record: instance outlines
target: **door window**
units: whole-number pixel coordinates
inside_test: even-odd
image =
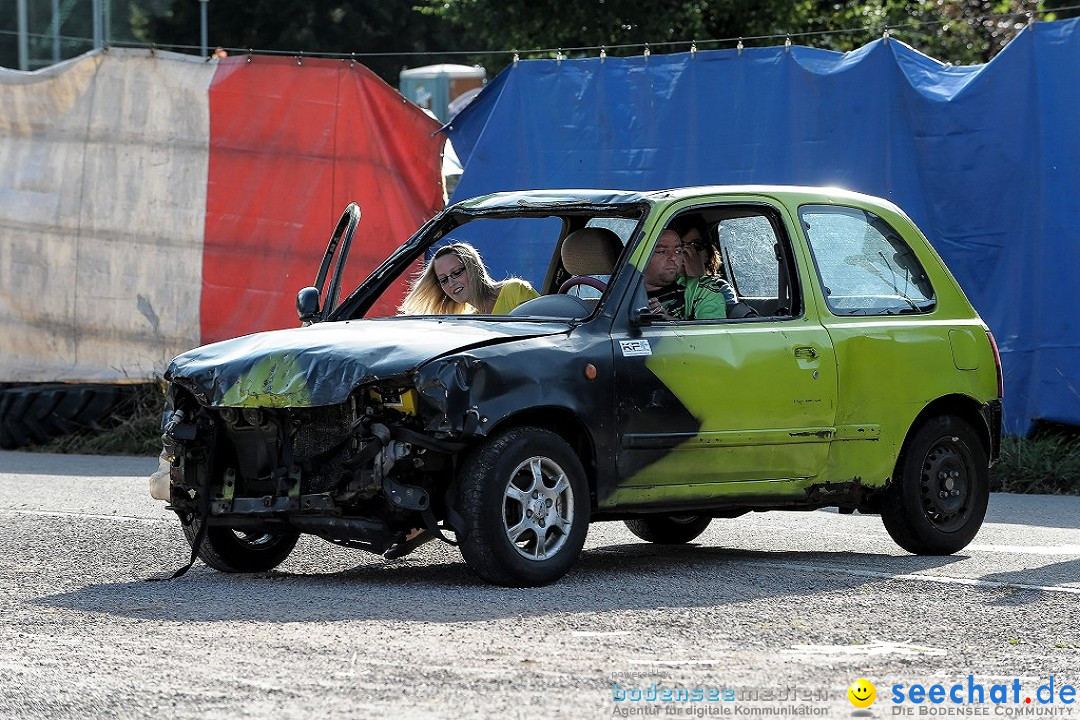
[[[774,210],[764,205],[731,205],[693,208],[679,213],[667,225],[687,241],[684,247],[684,271],[690,274],[690,256],[695,253],[700,256],[697,265],[718,282],[729,285],[736,302],[728,302],[727,319],[750,320],[765,318],[790,317],[800,312],[790,279],[793,275],[790,248],[783,226]]]

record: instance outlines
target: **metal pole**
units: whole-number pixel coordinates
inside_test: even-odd
[[[207,21],[208,12],[207,8],[208,4],[208,0],[199,0],[200,6],[200,19],[201,41],[201,53],[203,58],[208,58],[208,40]]]
[[[93,26],[93,47],[96,49],[103,47],[102,14],[101,4],[102,0],[92,0]]]
[[[60,32],[60,11],[59,0],[52,0],[52,21],[51,26],[53,37],[53,64],[60,63],[61,55]]]
[[[27,0],[17,0],[17,19],[18,41],[18,55],[19,69],[23,71],[29,70],[28,20],[27,11]]]

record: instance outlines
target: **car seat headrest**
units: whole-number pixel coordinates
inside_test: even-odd
[[[561,251],[562,264],[572,275],[609,275],[613,273],[617,259],[623,248],[622,242],[612,230],[599,227],[587,227],[572,232],[564,239]]]

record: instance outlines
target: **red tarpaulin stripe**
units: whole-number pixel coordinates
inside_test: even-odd
[[[201,336],[204,343],[262,330],[297,326],[295,296],[298,289],[312,283],[328,237],[345,206],[355,199],[363,213],[343,282],[344,295],[442,205],[439,150],[443,137],[435,132],[439,125],[363,66],[343,61],[307,59],[300,66],[293,58],[257,57],[251,63],[239,56],[221,61],[210,88],[210,148],[201,305]],[[392,314],[404,285],[374,308],[371,314]]]

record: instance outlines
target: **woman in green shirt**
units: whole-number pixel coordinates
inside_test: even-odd
[[[538,293],[524,280],[517,278],[495,281],[490,275],[476,249],[467,243],[453,243],[439,248],[422,272],[417,276],[400,308],[401,313],[407,315],[452,314],[506,314],[525,301],[538,297]]]

